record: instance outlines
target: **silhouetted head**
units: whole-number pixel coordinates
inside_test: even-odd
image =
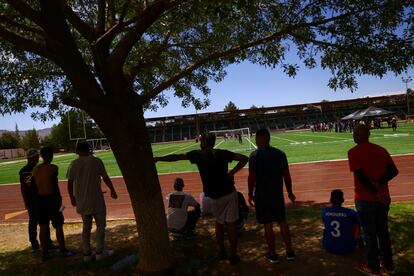
[[[259,147],[264,147],[269,145],[270,141],[270,132],[266,129],[261,129],[257,131],[256,136],[256,145]]]
[[[38,163],[39,159],[39,152],[38,150],[34,148],[31,148],[26,151],[26,156],[28,163],[28,164],[32,164],[34,165]]]
[[[364,143],[369,141],[370,131],[368,126],[363,124],[359,124],[355,129],[353,134],[354,142],[358,144]]]
[[[46,163],[51,163],[51,162],[53,159],[53,149],[50,147],[44,147],[40,150],[40,154],[45,164]]]
[[[85,141],[81,142],[80,141],[77,145],[76,152],[80,155],[89,155],[91,153],[91,149],[89,143]]]
[[[335,206],[341,206],[344,201],[344,195],[341,189],[336,189],[332,191],[331,194],[330,202]]]
[[[200,139],[200,145],[201,149],[213,149],[215,144],[216,138],[216,136],[214,134],[210,133],[206,134],[203,134]]]
[[[184,182],[182,178],[176,178],[174,182],[174,189],[177,191],[182,191],[184,187]]]

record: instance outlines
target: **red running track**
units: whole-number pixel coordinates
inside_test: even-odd
[[[353,177],[350,171],[346,160],[339,161],[329,161],[309,163],[295,164],[290,165],[291,174],[293,182],[293,190],[297,198],[296,206],[307,206],[318,205],[329,201],[330,193],[332,189],[339,188],[343,190],[345,195],[345,204],[353,204]],[[390,192],[393,201],[399,201],[414,200],[414,155],[404,155],[402,156],[394,156],[393,159],[399,170],[399,174],[390,184]],[[4,185],[0,187],[0,223],[21,222],[25,222],[28,218],[26,212],[18,213],[24,210],[24,206],[20,191],[20,185]],[[113,182],[119,196],[117,200],[110,199],[109,193],[105,193],[108,219],[134,218],[129,198],[123,178],[113,178]],[[197,200],[202,189],[201,181],[198,173],[176,173],[159,175],[162,191],[164,198],[168,193],[172,191],[173,181],[175,177],[182,177],[186,183],[185,191],[190,192]],[[72,207],[67,193],[66,182],[61,182],[60,187],[62,194],[64,204],[66,207],[64,213],[66,221],[79,221],[80,217],[76,212],[74,207]],[[244,169],[235,176],[236,188],[247,196],[247,180],[248,170]],[[14,214],[13,218],[5,219],[7,214]]]

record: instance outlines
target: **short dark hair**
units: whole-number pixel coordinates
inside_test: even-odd
[[[76,151],[79,152],[90,152],[90,146],[88,142],[84,141],[80,142],[77,145]]]
[[[184,186],[184,182],[182,178],[176,178],[174,182],[174,189],[178,191],[182,191],[182,190]]]
[[[270,140],[270,133],[268,129],[263,128],[259,130],[256,133],[256,137],[258,136],[262,136],[264,138],[268,140]]]
[[[53,156],[53,148],[51,147],[43,147],[42,149],[41,147],[40,154],[43,159],[47,159],[47,157],[49,157]]]
[[[216,136],[212,133],[207,133],[202,135],[202,140],[203,138],[204,143],[212,147],[214,147],[216,139]]]
[[[330,202],[333,204],[342,204],[344,201],[344,195],[342,190],[338,189],[335,189],[331,191],[331,195]]]

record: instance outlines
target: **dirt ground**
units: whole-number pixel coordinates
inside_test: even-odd
[[[276,236],[277,248],[281,262],[275,265],[268,263],[263,256],[266,250],[262,227],[256,224],[253,213],[249,218],[246,225],[246,230],[240,238],[239,254],[242,262],[233,267],[224,261],[219,262],[215,261],[214,221],[210,218],[201,219],[198,226],[196,239],[184,241],[172,239],[171,243],[178,265],[177,275],[345,275],[362,275],[353,268],[364,259],[363,249],[359,249],[351,255],[343,256],[337,256],[324,252],[320,245],[322,233],[322,227],[319,217],[315,216],[314,211],[312,216],[292,216],[289,220],[294,246],[297,256],[296,261],[287,261],[284,257],[285,252],[279,235]],[[115,249],[116,253],[102,264],[90,267],[82,266],[81,254],[65,259],[55,258],[46,263],[40,263],[40,253],[32,253],[27,242],[27,224],[22,223],[14,224],[0,224],[0,275],[12,275],[38,274],[53,275],[54,273],[42,273],[42,271],[51,272],[47,265],[62,267],[63,274],[70,275],[120,275],[110,270],[110,266],[124,257],[137,252],[137,235],[134,221],[130,220],[108,221],[106,240],[108,247]],[[65,224],[64,230],[68,247],[80,251],[81,229],[81,223]],[[121,274],[133,274],[133,268]],[[396,255],[401,254],[398,248],[394,248]],[[25,262],[26,266],[21,266],[21,261]],[[280,233],[275,226],[276,234]]]

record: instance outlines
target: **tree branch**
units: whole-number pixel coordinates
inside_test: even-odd
[[[71,24],[86,40],[90,42],[94,41],[95,37],[95,34],[94,29],[87,24],[82,20],[80,18],[72,9],[72,8],[65,4],[64,7],[64,14],[66,18]]]
[[[8,25],[12,27],[14,27],[24,31],[30,32],[41,36],[44,36],[44,32],[40,29],[30,27],[16,22],[8,17],[4,15],[0,14],[0,22],[3,22]]]
[[[43,28],[44,26],[44,22],[42,19],[41,14],[33,9],[28,5],[22,1],[20,0],[7,0],[7,1],[13,8],[19,12],[25,17],[26,17],[35,23]]]
[[[103,34],[105,31],[105,24],[106,4],[106,0],[99,0],[98,3],[98,12],[96,29],[96,33],[99,35]]]
[[[120,41],[117,45],[113,51],[109,60],[110,66],[116,70],[122,70],[122,67],[125,62],[127,56],[134,45],[139,41],[141,37],[144,33],[164,12],[173,7],[177,6],[187,0],[175,0],[171,1],[163,0],[156,1],[146,9],[144,9],[142,13],[136,17],[136,21],[135,26],[129,31],[125,35]]]
[[[171,86],[180,79],[189,75],[196,70],[202,66],[206,64],[212,60],[217,60],[224,57],[233,55],[237,53],[242,51],[273,40],[278,37],[281,37],[285,35],[290,34],[295,30],[321,25],[341,19],[346,19],[350,15],[355,13],[355,11],[351,11],[343,14],[328,18],[316,21],[300,23],[290,26],[285,27],[283,30],[276,31],[275,33],[269,35],[251,42],[239,45],[236,45],[226,50],[218,52],[215,52],[205,57],[194,63],[187,66],[180,72],[166,80],[152,90],[142,95],[140,99],[144,102],[147,102],[151,99],[155,97],[163,91]],[[361,12],[368,9],[364,9],[357,12]]]
[[[78,108],[84,110],[85,110],[83,105],[81,101],[78,99],[71,97],[62,97],[61,100],[63,104],[73,107]]]
[[[0,26],[0,38],[1,38],[7,41],[12,44],[20,50],[32,52],[40,56],[53,60],[55,60],[54,57],[50,51],[49,52],[45,46],[45,45],[40,44],[13,33]]]

